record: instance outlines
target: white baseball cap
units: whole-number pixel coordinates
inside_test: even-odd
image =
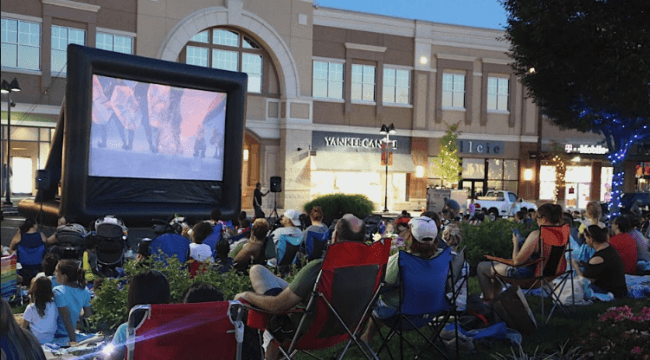
[[[408,224],[414,239],[419,242],[424,243],[432,243],[437,236],[438,232],[437,226],[434,220],[433,220],[428,217],[423,216],[417,217],[411,219]]]
[[[286,211],[285,212],[283,216],[289,218],[294,225],[296,226],[300,226],[301,224],[299,217],[301,215],[295,210],[291,209]]]

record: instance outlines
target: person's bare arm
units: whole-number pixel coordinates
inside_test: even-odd
[[[255,255],[253,251],[252,247],[250,243],[246,243],[248,244],[243,245],[242,249],[239,251],[234,259],[234,262],[237,263],[250,262],[250,258]]]
[[[235,300],[243,300],[248,302],[255,307],[273,313],[280,313],[291,309],[297,305],[301,300],[291,289],[287,287],[277,296],[269,296],[257,294],[249,291],[242,293],[240,293],[235,296]]]
[[[17,248],[19,243],[20,243],[21,237],[20,231],[18,231],[14,236],[10,244],[9,249],[10,253],[14,253],[15,252]]]
[[[46,245],[52,245],[57,243],[57,240],[55,236],[56,232],[52,235],[50,237],[46,237],[46,235],[45,234],[41,232],[41,237],[43,241]]]
[[[67,306],[63,306],[65,307],[58,307],[59,315],[59,316],[62,320],[64,324],[69,337],[70,342],[76,342],[76,336],[74,324],[73,325],[70,316],[70,312]]]
[[[529,260],[530,257],[535,251],[538,246],[539,236],[539,231],[537,230],[530,233],[520,250],[515,254],[513,248],[513,264],[518,265],[524,263]]]
[[[93,312],[91,307],[84,307],[83,309],[83,313],[82,318],[89,318],[91,316]]]

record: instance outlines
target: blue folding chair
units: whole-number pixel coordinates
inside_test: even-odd
[[[280,235],[277,245],[276,260],[277,258],[276,273],[280,272],[282,274],[286,273],[290,265],[296,262],[298,250],[302,241],[302,237],[291,237],[287,235]]]
[[[249,231],[243,232],[242,233],[230,238],[229,241],[231,244],[240,240],[241,240],[250,236],[250,229]]]
[[[212,253],[212,257],[214,258],[216,251],[216,244],[221,240],[222,236],[222,224],[218,223],[220,224],[215,225],[213,229],[213,233],[210,235],[205,239],[204,240],[203,244],[210,246]]]
[[[327,247],[329,235],[329,230],[323,233],[311,231],[307,231],[307,236],[304,244],[308,262],[313,260],[323,258]]]
[[[176,255],[181,264],[185,264],[189,257],[189,240],[182,236],[174,233],[167,233],[159,236],[153,240],[150,246],[149,251],[154,260],[158,260],[162,261],[166,264],[166,260],[159,255],[162,251],[162,255],[168,257],[172,257]]]
[[[393,357],[387,344],[396,334],[400,339],[400,353],[402,360],[404,357],[404,345],[405,341],[412,349],[417,347],[405,338],[403,332],[413,330],[417,331],[428,344],[427,348],[432,346],[443,356],[448,359],[447,355],[435,342],[450,317],[456,313],[454,304],[447,296],[447,285],[451,280],[450,264],[452,259],[451,248],[447,248],[439,255],[431,259],[424,259],[403,251],[399,252],[399,285],[393,287],[399,289],[399,305],[397,313],[392,317],[382,320],[391,329],[385,338],[379,333],[384,341],[377,353],[378,355],[385,347],[392,359]],[[421,329],[428,326],[432,331],[433,335],[426,335]]]

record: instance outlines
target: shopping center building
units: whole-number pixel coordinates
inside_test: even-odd
[[[395,211],[424,207],[427,187],[441,185],[435,167],[440,139],[451,124],[459,126],[459,155],[463,160],[463,179],[457,186],[476,193],[491,189],[507,189],[529,200],[547,200],[553,196],[555,174],[548,158],[554,142],[571,155],[567,168],[565,189],[558,194],[568,207],[584,208],[587,200],[608,200],[612,169],[606,158],[602,136],[562,130],[539,118],[538,110],[508,64],[508,46],[502,30],[462,26],[319,7],[309,0],[212,0],[85,0],[6,0],[2,8],[2,80],[17,79],[22,91],[12,93],[11,125],[12,187],[13,193],[34,193],[34,175],[45,163],[66,87],[66,45],[73,43],[164,60],[243,72],[249,74],[245,136],[242,197],[243,208],[251,208],[253,187],[259,181],[268,189],[270,176],[281,176],[283,191],[276,196],[279,208],[299,208],[313,197],[330,193],[359,193],[367,195],[381,210],[387,186],[388,208]],[[625,191],[648,191],[650,172],[635,176],[635,168],[650,160],[644,149],[633,148],[626,169]],[[382,167],[380,127],[392,124],[395,128],[392,166]],[[3,93],[2,104],[3,145],[6,150],[7,98]],[[273,199],[265,198],[265,207],[273,206]]]

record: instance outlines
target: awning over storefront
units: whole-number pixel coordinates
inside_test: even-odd
[[[311,157],[311,169],[315,171],[348,171],[371,172],[384,172],[386,167],[381,165],[381,153],[329,152],[318,151],[316,155]],[[415,166],[410,154],[393,154],[393,165],[388,167],[388,172],[402,172],[411,173],[415,172]]]

